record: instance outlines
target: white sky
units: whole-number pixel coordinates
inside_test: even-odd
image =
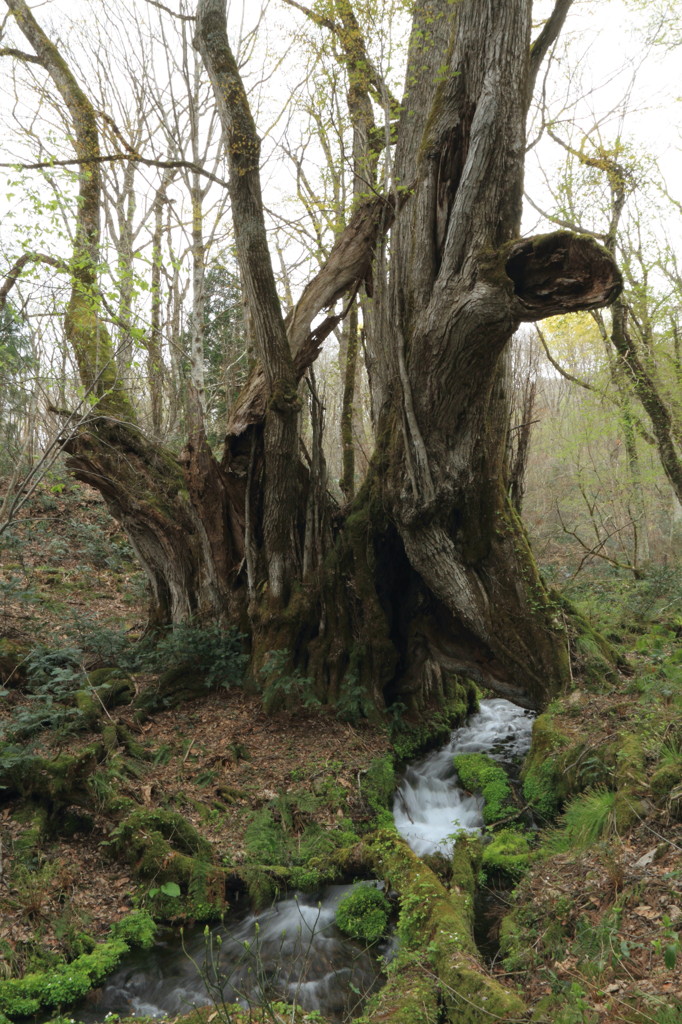
[[[679,76],[680,48],[670,51],[664,46],[646,47],[646,26],[654,11],[666,0],[651,0],[638,12],[624,0],[575,0],[562,39],[561,62],[551,66],[548,109],[560,135],[568,136],[562,122],[574,118],[587,129],[599,122],[602,142],[610,144],[621,131],[637,151],[654,157],[675,198],[682,201],[682,111]],[[259,44],[253,60],[244,70],[248,82],[258,82],[264,61],[272,72],[257,86],[253,99],[260,132],[270,130],[263,149],[269,155],[262,170],[268,205],[282,211],[294,187],[290,169],[275,160],[273,145],[283,137],[285,121],[278,117],[292,84],[300,82],[305,72],[305,61],[291,46],[291,38],[283,39],[302,19],[279,0],[272,0],[261,26]],[[68,39],[76,38],[69,25],[88,24],[103,0],[45,0],[32,6],[42,24],[57,24]],[[539,166],[551,181],[558,175],[564,154],[553,142],[544,140],[528,157],[527,189],[543,209],[551,205]],[[8,119],[9,58],[0,59],[0,96],[5,95],[5,137],[2,141],[3,160],[14,159],[23,144],[10,137]],[[253,3],[232,0],[230,16],[234,31],[249,29],[258,15]],[[1,238],[7,233],[7,212],[17,199],[2,200],[7,190],[0,187]],[[535,9],[538,20],[552,9],[552,0],[540,0]],[[528,210],[524,226],[531,231],[539,224],[536,212]],[[626,117],[622,119],[623,100],[636,73]],[[565,110],[562,94],[582,97]],[[313,144],[308,153],[315,164],[322,156]],[[369,41],[376,51],[380,47],[378,34]],[[167,6],[177,9],[178,0],[167,0]],[[130,45],[135,46],[135,32],[130,28]],[[379,49],[377,60],[388,59]],[[110,3],[109,10],[116,10],[116,2]],[[380,9],[385,0],[376,0]],[[383,21],[379,12],[376,23]],[[18,38],[19,45],[29,48]]]

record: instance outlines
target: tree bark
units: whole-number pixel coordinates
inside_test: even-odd
[[[508,0],[491,7],[474,3],[448,5],[434,0],[417,12],[395,161],[397,182],[410,196],[399,207],[393,229],[388,282],[377,284],[381,343],[375,363],[386,396],[378,433],[387,438],[385,498],[411,566],[439,610],[422,635],[423,646],[444,669],[466,673],[519,702],[540,703],[569,677],[568,653],[561,620],[538,575],[521,525],[508,500],[504,454],[508,426],[505,348],[519,322],[611,301],[621,284],[610,255],[591,241],[564,232],[517,242],[521,208],[525,121],[530,73],[530,3]]]
[[[509,397],[507,346],[519,323],[612,302],[622,285],[613,258],[592,239],[563,232],[519,240],[526,114],[537,65],[561,27],[570,0],[557,0],[554,15],[531,49],[531,0],[499,0],[494,6],[473,0],[427,0],[415,9],[390,192],[361,199],[323,266],[285,320],[279,305],[266,237],[259,176],[260,142],[227,36],[224,0],[198,0],[195,40],[212,82],[226,147],[237,256],[258,364],[230,416],[223,460],[215,460],[201,429],[194,429],[179,461],[128,421],[113,380],[86,429],[69,446],[74,474],[98,488],[126,529],[151,579],[156,621],[178,622],[196,616],[239,624],[251,632],[254,676],[270,649],[288,648],[292,662],[313,678],[321,698],[335,700],[352,683],[377,707],[400,700],[414,710],[447,698],[451,675],[464,673],[525,706],[541,706],[571,675],[563,614],[539,577],[520,521],[509,499],[508,445]],[[322,411],[316,406],[312,473],[299,461],[298,381],[370,277],[374,277],[370,362],[377,449],[364,486],[342,514],[324,488],[320,435]],[[74,268],[75,305],[95,288],[98,200],[88,160],[97,150],[95,115],[21,0],[7,0],[72,110],[82,171],[79,237],[88,254],[86,282]],[[362,44],[347,0],[337,0],[358,124],[355,170],[358,183],[367,170],[371,112],[365,101],[383,86],[372,68],[362,80]],[[85,382],[101,372],[70,307],[66,318]],[[349,295],[342,313],[332,307]],[[327,319],[312,327],[323,309]]]

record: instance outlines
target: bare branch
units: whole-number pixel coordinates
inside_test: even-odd
[[[554,215],[548,213],[538,206],[528,193],[524,192],[524,198],[533,209],[548,221],[568,230],[580,234],[588,234],[603,242],[607,239],[605,234],[586,229],[582,226]]]
[[[334,32],[338,32],[339,28],[336,22],[331,19],[316,12],[309,8],[305,7],[296,0],[282,0],[286,4],[297,9],[301,12],[313,22]]]
[[[574,376],[564,369],[553,357],[550,351],[546,340],[537,322],[534,326],[547,358],[550,363],[562,377],[586,390],[596,392],[597,390],[594,386]]]
[[[543,28],[531,47],[527,102],[530,105],[537,76],[541,65],[549,49],[557,39],[562,29],[573,0],[556,0],[553,11]]]
[[[172,10],[157,0],[145,0],[148,4],[157,8],[177,19],[186,22],[194,22],[197,18],[193,15],[185,15]]]
[[[30,263],[42,263],[53,267],[64,272],[68,272],[69,268],[65,261],[50,256],[45,254],[35,253],[24,253],[15,262],[0,287],[0,311],[4,308],[10,291],[18,279],[25,266]]]
[[[137,162],[143,165],[165,169],[183,168],[195,172],[224,187],[228,188],[228,183],[224,180],[192,162],[180,160],[166,161],[144,157],[136,153],[119,153],[81,159],[51,160],[28,164],[6,163],[0,163],[0,167],[21,170],[39,170],[62,166],[110,163],[122,160]]]

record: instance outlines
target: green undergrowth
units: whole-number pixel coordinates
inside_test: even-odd
[[[283,795],[254,813],[245,833],[244,840],[246,859],[238,871],[246,882],[252,902],[258,908],[265,906],[278,896],[286,887],[309,891],[315,890],[325,883],[339,878],[342,872],[338,855],[340,851],[354,846],[360,839],[349,812],[343,787],[338,787],[338,792],[331,798],[330,805],[340,812],[333,827],[323,827],[311,817],[328,797],[318,797],[306,791]],[[328,790],[334,787],[333,780],[329,779]]]
[[[156,927],[150,915],[141,909],[132,912],[112,927],[107,940],[94,946],[92,950],[77,957],[69,963],[60,963],[49,971],[26,974],[23,978],[0,979],[0,1021],[4,1017],[11,1020],[34,1015],[45,1009],[59,1009],[75,1002],[103,980],[116,966],[125,953],[134,948],[149,948],[154,940]]]
[[[652,585],[628,587],[626,605],[587,596],[582,609],[591,624],[627,653],[629,664],[618,679],[584,678],[545,710],[534,722],[532,746],[522,772],[524,794],[542,828],[512,897],[512,911],[502,921],[500,937],[501,964],[522,984],[545,989],[530,1018],[538,1024],[596,1024],[603,1016],[629,1024],[675,1024],[682,1019],[682,1004],[674,990],[682,953],[681,923],[672,921],[665,908],[679,902],[679,869],[675,867],[677,832],[682,816],[682,655],[679,644],[682,628],[674,608],[675,597],[658,590]],[[495,842],[515,839],[504,830],[484,849],[483,864],[495,856]],[[646,867],[638,862],[644,852],[652,856]],[[661,603],[669,612],[661,616]]]

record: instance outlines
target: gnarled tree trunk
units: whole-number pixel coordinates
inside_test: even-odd
[[[401,114],[386,135],[397,136],[392,190],[359,202],[325,264],[285,320],[277,298],[264,225],[258,168],[259,140],[226,31],[225,0],[198,0],[196,42],[213,83],[228,158],[237,254],[258,362],[230,417],[223,459],[218,464],[197,424],[180,461],[143,436],[126,407],[111,405],[117,382],[110,382],[85,429],[67,442],[75,475],[100,489],[131,538],[153,584],[156,619],[178,622],[194,615],[238,623],[252,634],[255,669],[275,646],[289,649],[292,660],[315,679],[320,695],[333,700],[351,682],[379,706],[399,700],[411,706],[447,696],[450,675],[461,672],[526,705],[541,705],[570,675],[564,621],[538,576],[523,529],[509,499],[506,458],[509,423],[507,345],[520,322],[607,304],[621,287],[612,256],[590,239],[565,232],[519,240],[526,112],[540,63],[563,23],[571,0],[559,0],[538,39],[531,45],[531,1],[428,0],[416,7]],[[343,517],[333,508],[320,512],[323,492],[299,459],[297,384],[344,313],[331,312],[320,326],[311,326],[320,312],[357,293],[373,270],[374,292],[368,357],[378,446],[366,482]],[[97,147],[95,119],[78,120],[89,106],[54,48],[49,49],[22,0],[6,0],[71,109],[86,182]],[[93,376],[90,342],[97,332],[96,303],[78,298],[95,287],[74,273],[74,296],[66,324],[87,381]],[[83,246],[94,264],[98,237],[91,218]],[[353,34],[346,58],[350,73],[361,41]],[[337,27],[350,24],[348,0],[342,0]],[[372,68],[363,95],[379,87]],[[78,216],[94,213],[94,192]],[[315,519],[315,545],[304,535]],[[316,516],[305,514],[313,494]]]

